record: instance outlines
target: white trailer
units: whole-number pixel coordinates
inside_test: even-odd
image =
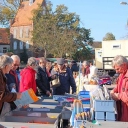
[[[112,71],[112,72],[114,71],[111,64],[113,58],[117,55],[122,55],[127,57],[128,59],[128,40],[112,40],[110,41],[102,41],[102,48],[96,48],[95,51],[95,63],[97,68],[102,70],[105,71],[110,71],[108,72]]]

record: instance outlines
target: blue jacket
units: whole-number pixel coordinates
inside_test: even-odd
[[[56,95],[64,95],[66,93],[70,93],[70,85],[72,88],[72,93],[76,92],[76,84],[71,71],[69,68],[66,68],[66,72],[58,73],[59,78],[61,85],[60,86],[53,89],[53,94]]]

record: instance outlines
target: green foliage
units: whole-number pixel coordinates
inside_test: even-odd
[[[22,0],[2,0],[4,1],[0,3],[0,22],[2,22],[9,21],[9,20],[14,18],[17,11],[19,7],[21,1],[22,3]]]
[[[107,33],[103,39],[103,41],[114,40],[116,40],[114,35],[111,33]]]
[[[39,7],[39,9],[33,11],[34,17],[33,16],[34,25],[34,29],[32,33],[32,41],[34,42],[34,46],[33,47],[39,48],[43,48],[47,54],[46,56],[46,58],[49,53],[55,57],[65,57],[67,53],[68,54],[70,58],[78,54],[80,54],[78,50],[76,49],[83,48],[84,48],[84,54],[86,51],[86,55],[87,55],[91,56],[91,53],[85,48],[85,42],[89,42],[87,43],[93,42],[93,38],[90,38],[90,33],[91,33],[90,29],[80,28],[80,20],[79,16],[74,13],[69,13],[68,9],[66,6],[62,5],[57,6],[57,7],[54,12],[52,9],[52,5],[51,3],[46,5],[48,6],[45,8]],[[80,55],[83,56],[83,54]]]

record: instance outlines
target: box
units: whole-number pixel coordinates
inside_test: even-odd
[[[115,106],[114,108],[115,104],[114,100],[94,100],[94,109],[95,111],[106,112],[114,112],[115,110]]]
[[[90,108],[86,107],[84,107],[83,110],[83,112],[90,112]]]
[[[57,102],[58,98],[67,98],[69,96],[61,95],[53,95],[53,100],[56,100]]]
[[[36,117],[34,118],[38,117],[36,118],[40,117],[45,118],[47,117],[52,118],[59,118],[57,117],[61,114],[59,113],[54,113],[40,112],[33,112],[19,111],[13,111],[10,116],[15,116],[22,117],[20,116],[31,117]]]
[[[106,121],[115,121],[115,112],[106,112]]]
[[[84,85],[84,89],[87,91],[91,91],[96,89],[99,88],[99,85]]]
[[[78,120],[74,119],[74,128],[80,128],[81,124],[82,125],[86,127],[86,120]]]
[[[86,100],[82,100],[84,99],[80,100],[82,101],[82,104],[90,104],[90,99]]]
[[[80,91],[78,95],[78,99],[89,98],[90,98],[90,92],[88,91]]]
[[[20,108],[19,111],[23,111],[34,112],[41,112],[54,113],[61,113],[62,109],[54,108],[53,107],[49,108],[45,107],[47,108]]]
[[[95,120],[105,120],[105,112],[95,112]]]

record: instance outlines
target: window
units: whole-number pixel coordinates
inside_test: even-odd
[[[17,32],[15,28],[14,30],[13,37],[16,38],[16,37]]]
[[[29,36],[29,29],[27,27],[26,30],[25,36],[28,38]]]
[[[98,52],[98,57],[102,57],[102,52]]]
[[[3,53],[6,53],[7,51],[7,47],[3,47]]]
[[[20,41],[20,49],[23,49],[23,43],[24,42]]]
[[[0,39],[2,39],[2,34],[0,34]]]
[[[120,43],[119,45],[117,44],[118,45],[113,45],[112,48],[115,49],[120,49],[121,47]]]
[[[44,16],[46,13],[46,8],[47,7],[43,6],[43,12],[42,12]]]
[[[17,42],[15,40],[13,44],[13,49],[16,50],[17,48]]]
[[[24,37],[23,36],[23,30],[24,29],[20,28],[20,38]]]
[[[26,45],[26,49],[29,49],[29,42],[27,40]]]

